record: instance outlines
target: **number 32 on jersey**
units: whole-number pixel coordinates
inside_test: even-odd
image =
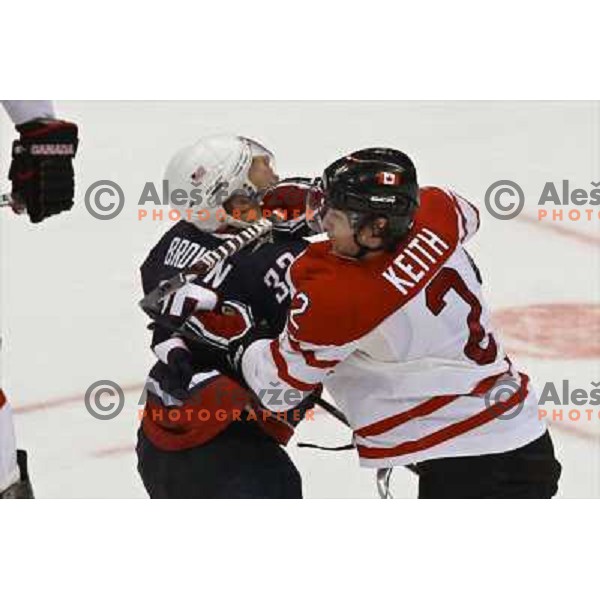
[[[291,294],[290,287],[286,280],[286,274],[289,267],[295,260],[295,256],[291,252],[286,252],[278,257],[276,261],[276,267],[273,267],[268,270],[264,278],[264,282],[267,287],[273,289],[275,292],[276,301],[280,304],[290,297]]]

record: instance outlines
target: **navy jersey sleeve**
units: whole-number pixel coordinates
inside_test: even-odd
[[[158,287],[160,283],[173,277],[180,271],[189,267],[200,258],[203,253],[214,248],[223,241],[208,233],[201,231],[192,224],[182,221],[171,228],[159,241],[149,254],[140,269],[143,293],[147,294]],[[153,330],[152,347],[168,339],[171,335],[171,331],[167,328],[156,325]],[[212,281],[219,283],[223,276],[221,264],[212,275]]]

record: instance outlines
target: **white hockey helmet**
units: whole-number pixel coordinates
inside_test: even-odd
[[[249,178],[250,168],[255,157],[264,156],[269,157],[273,169],[274,158],[272,153],[260,143],[245,137],[230,135],[215,135],[202,138],[192,145],[181,149],[171,159],[166,169],[164,178],[168,183],[170,192],[169,201],[172,208],[179,211],[182,219],[187,219],[199,228],[206,231],[215,231],[225,225],[244,227],[249,225],[226,214],[223,205],[232,195],[244,195],[253,196],[259,191]]]

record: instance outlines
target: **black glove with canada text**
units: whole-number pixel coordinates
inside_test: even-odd
[[[38,119],[15,126],[21,137],[13,142],[12,159],[9,175],[12,185],[12,197],[15,205],[25,207],[32,223],[38,223],[51,216],[72,209],[74,194],[74,173],[72,161],[76,154],[78,145],[78,128],[76,124],[66,121],[50,119]]]

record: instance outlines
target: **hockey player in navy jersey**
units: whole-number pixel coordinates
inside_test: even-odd
[[[49,217],[71,209],[74,195],[74,176],[72,162],[77,150],[78,140],[78,128],[74,123],[57,119],[52,101],[5,101],[1,102],[15,125],[19,138],[13,142],[11,167],[8,175],[12,185],[10,203],[16,213],[26,212],[32,223],[38,223]],[[10,406],[0,386],[0,499],[33,498],[33,493],[27,470],[27,455],[25,450],[16,450],[13,422]]]
[[[300,498],[302,494],[300,475],[283,447],[293,434],[294,428],[312,405],[310,400],[290,412],[266,411],[255,398],[231,373],[219,354],[193,344],[163,324],[154,326],[152,346],[158,360],[149,375],[146,388],[147,398],[137,446],[139,472],[151,498]],[[270,241],[260,240],[220,263],[202,279],[202,286],[188,283],[165,304],[163,316],[175,327],[184,322],[202,324],[194,316],[198,311],[213,310],[216,319],[236,306],[250,307],[253,321],[265,331],[275,336],[283,327],[292,293],[287,278],[288,267],[306,247],[305,197],[311,185],[298,179],[277,183],[272,154],[257,142],[241,137],[217,136],[204,139],[177,154],[167,169],[166,177],[172,189],[197,190],[192,220],[184,219],[169,230],[151,251],[141,268],[144,293],[149,292],[181,270],[189,267],[205,252],[223,243],[240,228],[263,215],[277,210],[284,217],[275,225]]]

